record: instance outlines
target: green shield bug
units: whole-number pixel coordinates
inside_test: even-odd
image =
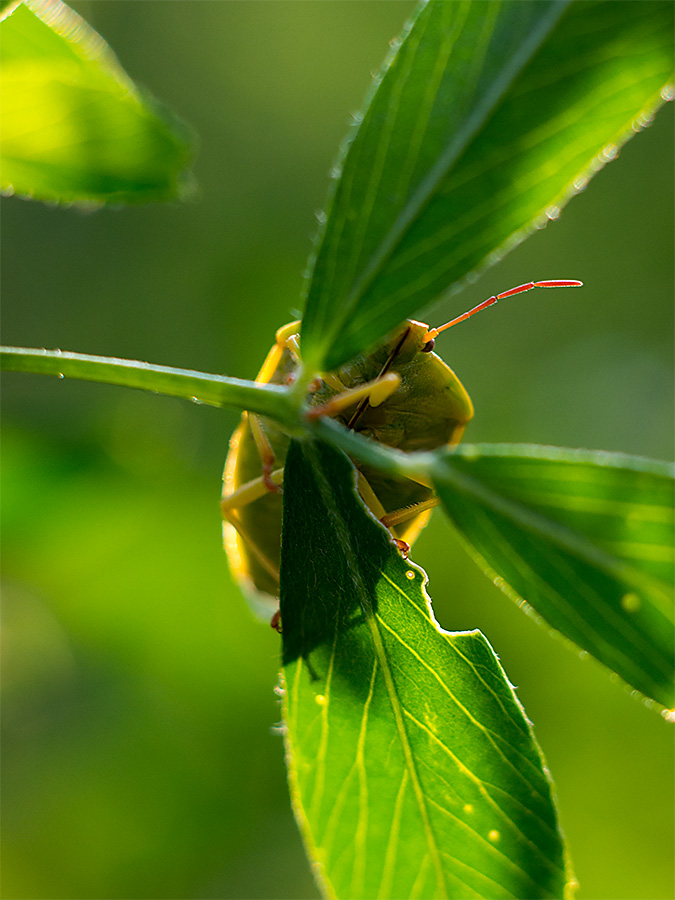
[[[547,280],[524,284],[492,297],[440,327],[431,328],[420,322],[408,319],[385,342],[336,369],[317,378],[308,397],[308,419],[329,416],[342,420],[345,426],[386,445],[405,451],[419,451],[457,444],[473,414],[472,400],[451,368],[432,351],[438,334],[502,299],[536,288],[571,287],[582,286],[578,280]],[[278,628],[279,577],[283,466],[290,438],[272,420],[245,413],[231,439],[223,477],[222,511],[224,522],[224,540],[231,571],[256,611],[273,616],[272,625]],[[430,488],[405,478],[393,478],[356,462],[358,491],[368,508],[387,528],[404,554],[425,526],[438,500]],[[299,321],[281,327],[256,380],[261,383],[286,384],[291,382],[300,362]]]

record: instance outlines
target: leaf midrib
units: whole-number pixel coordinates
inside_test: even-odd
[[[538,48],[568,7],[571,0],[562,0],[551,8],[546,16],[519,47],[501,72],[496,86],[492,89],[469,117],[461,130],[451,142],[405,204],[361,275],[356,280],[344,304],[344,315],[347,319],[369,286],[382,269],[413,222],[432,198],[438,186],[454,163],[478,133],[493,109],[531,58],[534,52]]]
[[[382,672],[405,762],[405,767],[409,774],[424,831],[436,873],[438,886],[443,896],[447,898],[448,894],[444,870],[434,832],[431,824],[425,796],[414,761],[414,757],[405,725],[403,711],[398,695],[380,631],[370,601],[361,604],[373,644],[374,650]]]
[[[524,507],[517,501],[499,494],[476,479],[457,470],[446,462],[433,465],[433,477],[436,487],[455,489],[468,496],[474,498],[528,532],[544,536],[559,548],[573,555],[589,565],[600,569],[612,577],[623,581],[637,590],[643,590],[662,599],[663,606],[654,605],[665,615],[671,615],[668,591],[657,579],[642,572],[596,545],[588,538],[581,539],[565,525],[547,518],[542,514]]]
[[[345,556],[352,570],[359,604],[372,640],[376,662],[380,667],[391,706],[405,762],[405,768],[409,774],[430,852],[436,873],[438,885],[443,897],[447,898],[448,893],[440,854],[431,825],[423,791],[414,761],[414,757],[404,722],[403,712],[396,690],[393,677],[380,632],[375,619],[375,614],[362,578],[360,568],[360,554],[342,517],[336,516],[333,523],[336,530],[336,542],[345,549]],[[329,509],[334,506],[333,491],[319,462],[315,444],[307,447],[306,456],[311,456],[318,486],[324,502]]]

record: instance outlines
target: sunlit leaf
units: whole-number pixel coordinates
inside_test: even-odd
[[[472,549],[472,554],[490,577],[516,599],[521,598],[557,630],[619,674],[625,681],[666,707],[674,706],[675,634],[673,627],[674,536],[673,515],[673,466],[619,455],[516,445],[483,445],[458,449],[433,469],[434,483],[447,512]]]
[[[495,261],[535,228],[558,216],[562,205],[617,153],[618,147],[648,122],[665,96],[673,65],[673,4],[649,0],[618,2],[535,0],[481,2],[433,0],[422,8],[393,59],[387,59],[379,87],[373,92],[361,123],[354,126],[314,265],[302,331],[304,357],[314,368],[335,369],[445,292],[458,289],[470,274]]]
[[[63,4],[46,0],[29,0],[9,6],[0,22],[2,99],[0,125],[1,191],[46,201],[90,203],[133,203],[173,199],[183,196],[190,184],[185,169],[191,158],[190,137],[185,126],[150,97],[142,93],[128,77],[105,42],[83,19]]]
[[[344,457],[325,445],[293,444],[286,463],[281,574],[286,737],[293,805],[320,883],[329,896],[352,898],[561,897],[570,878],[548,777],[527,719],[492,649],[480,632],[444,633],[432,618],[424,589],[425,573],[402,558],[383,529],[365,511],[353,492],[353,471]]]

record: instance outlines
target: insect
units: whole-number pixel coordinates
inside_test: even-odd
[[[473,413],[473,405],[463,385],[449,366],[432,351],[438,334],[504,298],[537,288],[582,286],[578,280],[551,280],[526,283],[490,298],[436,329],[408,319],[387,340],[369,352],[360,355],[331,373],[322,373],[310,389],[308,419],[329,415],[360,434],[402,451],[420,451],[458,444]],[[272,420],[245,412],[231,439],[223,477],[222,511],[224,522],[224,541],[231,570],[255,610],[263,615],[273,614],[272,625],[279,630],[278,606],[283,467],[290,439]],[[357,489],[368,508],[386,526],[402,552],[406,553],[426,524],[438,500],[430,488],[405,478],[392,478],[357,462]],[[292,322],[278,330],[275,341],[256,379],[257,383],[290,384],[300,362],[299,322]]]

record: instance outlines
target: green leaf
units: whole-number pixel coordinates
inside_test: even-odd
[[[388,59],[361,123],[354,126],[314,265],[302,329],[303,357],[313,369],[333,369],[376,342],[403,320],[445,293],[460,289],[467,278],[498,259],[535,228],[558,216],[561,208],[635,131],[647,124],[668,93],[664,87],[673,67],[673,5],[655,0],[632,2],[537,0],[479,2],[434,0],[421,8],[396,54]],[[547,273],[547,277],[569,277],[568,273]]]
[[[297,418],[287,388],[190,370],[154,365],[139,361],[96,356],[53,350],[0,347],[0,369],[7,371],[19,371],[120,385],[191,400],[195,402],[220,407],[228,406],[272,416],[292,431]]]
[[[456,449],[432,467],[433,482],[449,515],[470,546],[470,552],[489,577],[517,601],[528,604],[553,627],[616,672],[633,687],[667,707],[675,706],[673,602],[674,565],[673,466],[614,454],[514,445],[481,445]]]
[[[441,630],[430,613],[423,571],[401,558],[385,530],[368,515],[354,493],[354,473],[346,458],[326,445],[293,443],[286,462],[281,566],[285,721],[290,783],[294,809],[320,883],[328,896],[345,898],[561,897],[570,880],[549,779],[528,721],[492,649],[480,632],[450,634]]]
[[[181,198],[190,190],[190,180],[185,171],[192,154],[190,133],[180,121],[139,90],[128,77],[103,39],[79,16],[64,5],[40,0],[27,0],[7,8],[0,23],[2,98],[0,160],[2,168],[1,191],[50,202],[105,203],[137,203]]]

